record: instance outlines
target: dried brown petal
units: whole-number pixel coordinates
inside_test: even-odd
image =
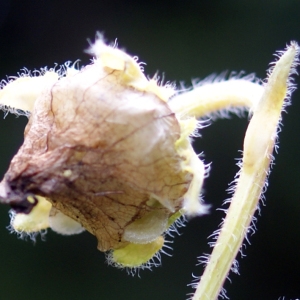
[[[184,195],[187,191],[193,176],[191,172],[182,169],[182,164],[186,157],[178,155],[175,145],[181,134],[178,120],[165,101],[161,99],[152,92],[140,91],[130,86],[124,79],[125,70],[114,70],[103,67],[97,59],[94,64],[87,66],[75,75],[61,78],[54,85],[44,89],[37,99],[25,133],[24,144],[13,159],[4,179],[8,202],[20,203],[31,194],[46,197],[59,211],[77,221],[98,239],[98,248],[102,251],[118,248],[128,243],[122,237],[126,227],[154,211],[164,211],[166,221],[172,213],[181,208]]]

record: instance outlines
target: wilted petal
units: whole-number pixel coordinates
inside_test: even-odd
[[[92,50],[97,57],[92,64],[77,72],[69,72],[51,85],[46,85],[37,97],[25,133],[24,143],[17,154],[13,159],[2,183],[6,188],[6,202],[13,204],[15,209],[31,206],[23,203],[27,194],[39,195],[47,198],[56,210],[70,218],[96,236],[98,240],[98,248],[103,251],[128,247],[128,240],[151,246],[152,241],[156,241],[167,227],[168,218],[184,206],[188,212],[199,214],[205,212],[199,200],[199,194],[204,176],[204,164],[199,161],[190,144],[189,136],[197,126],[196,120],[192,119],[181,120],[169,107],[167,100],[174,91],[170,86],[160,87],[155,80],[147,80],[135,59],[120,50],[107,46],[100,41]],[[141,239],[144,233],[147,239]]]

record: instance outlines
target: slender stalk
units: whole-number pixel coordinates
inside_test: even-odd
[[[208,80],[204,80],[203,85],[200,84],[190,91],[177,95],[170,100],[168,104],[174,112],[178,113],[183,116],[194,116],[198,118],[207,118],[207,116],[228,117],[228,112],[236,113],[256,106],[264,91],[263,87],[256,82],[253,75],[243,78],[245,79],[239,79],[233,78],[227,81],[215,81],[209,82]]]
[[[217,299],[226,278],[247,233],[263,189],[272,159],[272,154],[275,144],[278,125],[280,121],[281,112],[286,103],[285,98],[290,94],[292,87],[289,91],[289,76],[294,70],[296,60],[297,62],[298,47],[296,43],[292,43],[287,49],[276,63],[270,75],[261,99],[256,108],[247,130],[244,142],[244,154],[239,178],[236,181],[236,189],[229,208],[226,217],[204,273],[194,295],[193,300],[202,300],[206,299],[210,300]]]

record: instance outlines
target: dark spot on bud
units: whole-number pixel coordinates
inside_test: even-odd
[[[17,213],[20,213],[29,214],[33,208],[38,202],[37,198],[31,195],[31,199],[34,201],[29,201],[27,196],[20,200],[11,201],[10,204],[11,208]]]

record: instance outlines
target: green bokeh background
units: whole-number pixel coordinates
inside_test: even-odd
[[[82,51],[88,46],[87,38],[93,39],[97,30],[103,31],[108,41],[118,38],[119,45],[146,62],[145,72],[151,76],[157,71],[165,76],[165,80],[189,83],[192,78],[203,78],[213,73],[220,73],[225,70],[234,71],[256,72],[257,76],[264,78],[269,63],[274,60],[272,53],[283,48],[291,40],[300,40],[300,0],[249,1],[219,0],[206,1],[178,0],[168,1],[64,0],[26,0],[18,1],[0,0],[0,78],[16,74],[22,68],[34,69],[80,58],[82,64],[88,63],[90,58]],[[216,229],[224,216],[222,212],[216,210],[228,196],[226,190],[238,169],[235,164],[241,154],[243,135],[247,125],[247,118],[220,120],[202,131],[202,137],[194,144],[198,152],[204,152],[205,163],[212,162],[210,175],[204,186],[205,201],[212,205],[209,215],[189,221],[186,227],[180,230],[183,235],[174,238],[172,257],[163,255],[161,267],[140,272],[140,278],[128,276],[125,272],[106,265],[104,254],[96,250],[96,238],[87,233],[70,237],[64,237],[49,231],[45,243],[38,239],[36,244],[19,240],[5,229],[9,222],[7,206],[0,207],[0,299],[44,300],[57,299],[98,299],[103,300],[128,299],[132,300],[143,299],[186,299],[192,288],[188,286],[192,279],[192,274],[199,276],[203,271],[203,266],[197,266],[197,257],[210,251],[207,237]],[[300,161],[299,157],[300,135],[300,94],[297,90],[293,96],[293,104],[283,116],[283,130],[280,134],[280,147],[269,182],[269,188],[266,194],[266,206],[261,205],[261,212],[257,224],[258,231],[250,237],[251,247],[247,243],[243,251],[248,256],[239,259],[241,277],[231,273],[232,283],[226,282],[225,286],[230,300],[253,299],[274,300],[284,296],[286,300],[300,298]],[[10,160],[21,144],[26,117],[7,116],[5,120],[0,119],[0,168],[1,176],[5,173]]]

